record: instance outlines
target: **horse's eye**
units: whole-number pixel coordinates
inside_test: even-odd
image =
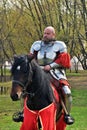
[[[17,70],[20,70],[20,66],[19,67],[18,65]]]

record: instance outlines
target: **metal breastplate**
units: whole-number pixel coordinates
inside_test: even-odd
[[[53,61],[56,56],[56,53],[53,48],[54,45],[53,44],[50,44],[46,45],[42,45],[40,50],[38,52],[37,56],[38,64],[43,66],[49,64]]]

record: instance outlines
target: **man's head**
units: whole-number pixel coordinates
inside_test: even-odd
[[[44,29],[43,40],[45,42],[49,42],[55,40],[55,29],[51,26],[49,26]]]

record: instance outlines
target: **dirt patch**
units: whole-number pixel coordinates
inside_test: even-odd
[[[70,85],[72,88],[81,89],[87,89],[87,75],[82,75],[80,76],[68,76],[68,80],[70,84]]]

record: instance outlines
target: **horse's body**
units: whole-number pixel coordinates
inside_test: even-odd
[[[52,88],[48,74],[43,71],[37,63],[33,60],[32,61],[30,56],[30,58],[26,56],[15,57],[14,63],[11,70],[13,78],[12,83],[11,98],[15,101],[19,99],[21,94],[21,92],[23,92],[27,95],[25,99],[24,106],[24,120],[20,129],[21,130],[38,130],[37,123],[39,117],[39,119],[41,124],[42,130],[65,130],[66,126],[65,122],[63,120],[63,115],[62,113],[60,117],[56,122],[56,116],[58,112],[58,115],[61,110],[60,109],[59,96],[55,89],[56,88]],[[57,106],[56,104],[57,101]],[[55,94],[55,98],[54,96]]]

